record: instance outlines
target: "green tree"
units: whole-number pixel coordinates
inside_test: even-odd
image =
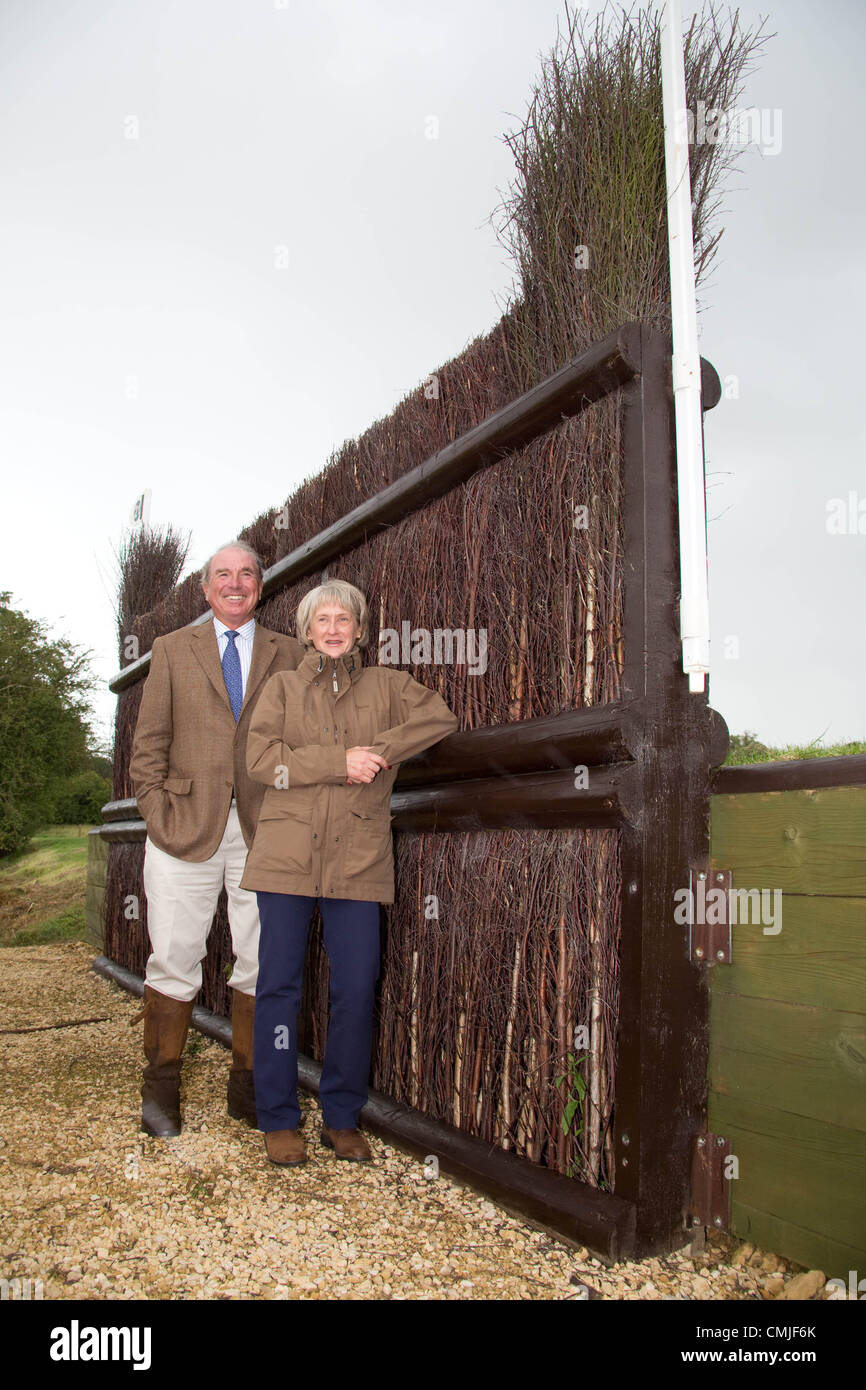
[[[101,809],[111,798],[112,789],[110,781],[92,768],[90,770],[74,773],[63,781],[55,793],[51,818],[56,825],[71,825],[93,824],[101,822]]]
[[[93,687],[87,655],[67,640],[52,638],[42,624],[10,606],[10,593],[0,593],[0,856],[22,849],[33,831],[53,818],[56,798],[67,778],[92,766],[88,697]]]

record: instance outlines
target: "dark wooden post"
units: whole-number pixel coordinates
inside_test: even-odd
[[[616,1194],[634,1202],[637,1209],[636,1254],[649,1254],[681,1245],[689,1238],[684,1222],[689,1183],[689,1140],[704,1127],[707,1086],[708,1017],[705,969],[688,959],[688,927],[675,923],[675,890],[689,887],[689,866],[708,862],[710,759],[724,756],[726,731],[709,709],[707,694],[690,693],[682,667],[679,634],[679,557],[676,464],[669,342],[645,328],[642,333],[640,374],[623,388],[624,410],[625,585],[623,697],[642,713],[642,725],[629,750],[635,762],[637,794],[622,831],[621,991],[615,1110]]]

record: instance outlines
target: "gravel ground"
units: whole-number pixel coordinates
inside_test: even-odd
[[[374,1165],[343,1164],[318,1145],[319,1106],[304,1096],[309,1161],[302,1169],[278,1169],[265,1160],[262,1136],[227,1117],[224,1100],[229,1054],[218,1044],[191,1033],[184,1068],[184,1131],[177,1139],[156,1140],[138,1132],[142,1029],[127,1026],[140,1004],[122,990],[90,971],[91,949],[77,943],[0,950],[0,1039],[4,1084],[0,1107],[0,1278],[40,1279],[45,1299],[476,1299],[565,1300],[599,1296],[606,1299],[754,1299],[824,1296],[822,1274],[807,1274],[775,1256],[713,1234],[703,1252],[608,1266],[510,1214],[444,1175],[428,1180],[423,1163],[371,1135]]]

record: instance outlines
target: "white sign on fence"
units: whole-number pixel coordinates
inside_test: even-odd
[[[149,524],[150,515],[151,493],[151,489],[145,489],[136,500],[132,510],[130,519],[133,524],[140,524],[145,525]]]

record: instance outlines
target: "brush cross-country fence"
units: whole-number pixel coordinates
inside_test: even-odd
[[[286,535],[296,545],[266,572],[261,620],[287,631],[301,593],[335,568],[370,596],[372,642],[406,613],[424,613],[426,630],[493,631],[485,669],[470,674],[467,662],[433,665],[432,679],[461,720],[462,731],[400,769],[391,803],[396,839],[397,900],[386,916],[368,1124],[536,1219],[614,1259],[683,1245],[692,1222],[692,1158],[706,1121],[708,1034],[706,967],[674,913],[678,893],[709,867],[710,776],[727,753],[727,729],[702,694],[689,693],[680,657],[677,489],[669,340],[646,326],[628,323],[527,392],[491,411],[313,534],[308,491],[290,512]],[[119,673],[115,795],[95,836],[108,851],[103,905],[106,970],[142,977],[148,950],[141,874],[144,828],[130,795],[128,752],[148,656]],[[309,952],[302,1031],[302,1080],[314,1087],[327,1017],[327,960],[315,931]],[[215,1015],[228,1013],[225,967],[231,956],[222,909],[209,948],[202,1001]],[[704,409],[720,399],[719,377],[702,363]],[[436,428],[451,431],[466,414],[439,400]],[[429,680],[421,643],[407,658]],[[327,474],[315,502],[328,515]]]

